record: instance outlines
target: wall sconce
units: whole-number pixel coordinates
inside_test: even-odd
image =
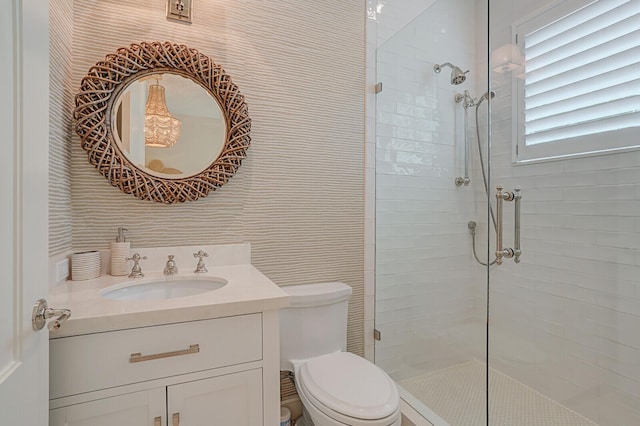
[[[166,17],[170,20],[174,20],[186,23],[192,23],[192,0],[167,0]]]

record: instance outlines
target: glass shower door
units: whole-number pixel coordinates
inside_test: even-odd
[[[491,198],[496,210],[496,185],[501,184],[508,192],[519,186],[522,197],[520,235],[523,249],[519,264],[512,257],[490,268],[489,377],[489,424],[509,426],[590,425],[616,426],[640,425],[640,160],[640,54],[640,1],[607,0],[589,1],[490,0],[489,30],[490,86],[497,94],[491,102]],[[504,209],[502,217],[504,248],[514,248],[516,217],[514,203],[503,199]]]
[[[398,383],[404,400],[423,416],[436,425],[486,425],[486,346],[487,268],[474,259],[471,240],[476,240],[476,254],[481,263],[487,261],[487,200],[477,157],[475,112],[480,103],[480,132],[484,146],[488,143],[487,103],[482,94],[487,92],[486,61],[487,1],[438,0],[411,16],[401,16],[392,3],[386,4],[380,16],[377,45],[377,79],[383,90],[376,95],[376,301],[375,326],[381,337],[375,344],[375,361]]]

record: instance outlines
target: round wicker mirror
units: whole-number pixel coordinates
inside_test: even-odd
[[[208,57],[189,47],[168,42],[144,42],[119,49],[91,68],[81,82],[81,88],[75,98],[76,105],[74,116],[83,149],[87,152],[90,163],[115,187],[142,200],[150,200],[167,204],[198,200],[227,182],[235,173],[240,166],[250,145],[250,131],[251,123],[244,97],[226,72]],[[211,95],[220,108],[225,128],[221,133],[224,138],[221,149],[212,136],[210,145],[206,143],[200,149],[211,150],[213,161],[200,171],[198,166],[192,172],[177,174],[174,178],[171,174],[155,173],[152,167],[136,161],[129,148],[124,149],[122,143],[121,95],[134,83],[163,73],[183,76],[196,83]],[[152,91],[148,92],[144,144],[157,148],[157,139],[150,144],[148,134],[175,134],[181,124],[171,125],[172,117],[160,122],[158,132],[148,132],[146,127],[149,120]],[[167,146],[179,143],[174,136]]]

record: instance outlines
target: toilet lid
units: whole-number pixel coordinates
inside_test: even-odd
[[[399,407],[399,396],[396,385],[387,374],[378,367],[363,358],[347,352],[338,352],[312,359],[302,365],[300,370],[298,379],[305,388],[306,394],[313,397],[316,401],[334,411],[349,417],[360,419],[379,419],[392,415]]]

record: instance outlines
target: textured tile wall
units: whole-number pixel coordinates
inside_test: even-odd
[[[49,77],[50,83],[49,104],[50,108],[49,165],[49,256],[55,256],[69,252],[72,248],[71,195],[70,189],[71,175],[71,145],[73,94],[72,71],[73,18],[73,0],[51,0],[49,9],[50,17],[50,72]]]
[[[248,242],[252,244],[254,264],[279,285],[335,280],[344,281],[355,289],[350,305],[348,349],[363,354],[364,188],[364,54],[364,2],[232,1],[198,1],[194,7],[194,24],[188,25],[167,21],[164,16],[164,5],[150,0],[123,3],[115,0],[88,0],[75,3],[73,10],[72,84],[75,90],[87,69],[118,47],[145,40],[169,40],[195,47],[221,64],[246,96],[253,122],[252,131],[253,144],[239,172],[229,183],[206,199],[178,206],[166,206],[140,201],[113,188],[88,162],[74,134],[71,145],[71,208],[73,249],[106,248],[119,226],[127,226],[133,247],[215,243]],[[68,166],[52,160],[52,174],[65,175]],[[70,227],[53,227],[68,239]],[[68,220],[67,212],[54,213],[54,220]]]

